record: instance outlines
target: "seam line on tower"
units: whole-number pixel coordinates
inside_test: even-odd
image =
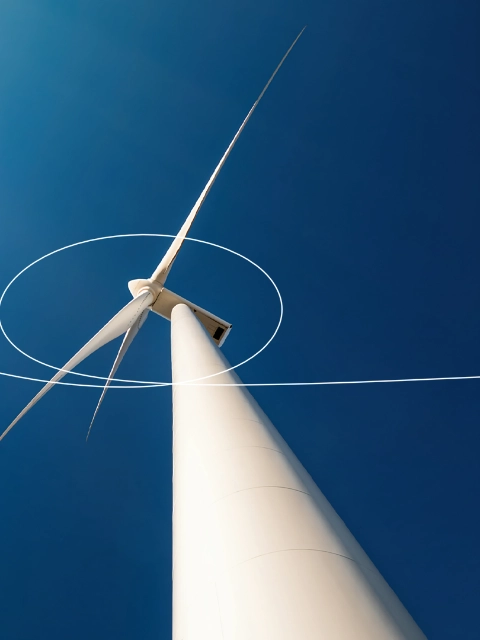
[[[289,548],[287,549],[282,549],[274,551],[268,552],[249,558],[229,567],[228,570],[233,569],[241,565],[267,555],[271,555],[285,552],[296,551],[300,551],[315,552],[322,553],[339,557],[349,560],[356,564],[362,569],[368,570],[368,569],[349,556],[325,550],[309,548]]]
[[[278,453],[286,457],[284,453],[285,452],[280,451],[280,450],[269,447],[267,447],[259,445],[243,445],[239,446],[229,447],[225,449],[219,449],[214,452],[215,453],[223,453],[227,451],[238,450],[236,449],[253,448],[260,448],[273,451]]]
[[[219,498],[210,504],[215,504],[220,501],[228,497],[237,493],[258,489],[265,488],[277,488],[285,490],[293,491],[301,493],[312,497],[311,494],[305,491],[289,487],[282,486],[276,485],[261,485],[259,486],[249,487],[242,489],[237,490]]]

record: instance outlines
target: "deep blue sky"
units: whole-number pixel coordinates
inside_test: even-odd
[[[242,251],[272,274],[284,296],[286,320],[270,349],[238,372],[248,382],[480,375],[479,137],[479,6],[477,0],[323,0],[245,0],[241,3],[132,0],[35,1],[3,0],[0,11],[0,290],[28,262],[65,244],[108,234],[176,232],[237,128],[281,56],[304,24],[309,27],[254,115],[195,224],[192,235]],[[167,639],[171,634],[171,390],[109,391],[87,446],[85,436],[99,390],[61,387],[52,390],[0,445],[0,623],[2,640]],[[332,387],[254,388],[255,396],[430,639],[478,639],[480,380],[469,381]],[[168,244],[162,239],[113,240],[78,248],[47,260],[21,278],[7,294],[0,316],[12,338],[33,355],[60,366],[129,299],[127,280],[150,275]],[[239,362],[263,343],[275,326],[279,307],[269,283],[249,266],[218,251],[189,243],[175,266],[168,286],[235,324],[223,351],[232,362]],[[122,365],[120,377],[169,380],[169,323],[151,316]],[[39,384],[0,377],[2,430],[38,390]],[[49,378],[52,372],[23,358],[1,339],[0,366],[3,371]],[[106,375],[118,345],[111,345],[82,365],[82,372]]]

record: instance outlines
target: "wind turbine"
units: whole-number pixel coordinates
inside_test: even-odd
[[[128,286],[133,297],[86,345],[79,350],[37,394],[0,436],[0,440],[59,380],[100,347],[125,334],[91,422],[89,432],[107,390],[123,358],[151,310],[171,321],[173,402],[173,640],[419,640],[426,638],[275,428],[235,374],[219,349],[230,331],[231,324],[166,289],[165,282],[193,222],[225,162],[265,92],[302,33],[303,29],[289,48],[245,118],[173,242],[150,278],[129,281]]]
[[[84,346],[63,366],[18,415],[0,436],[0,442],[22,417],[58,382],[84,360],[100,348],[121,335],[125,335],[102,393],[88,431],[87,438],[106,392],[124,356],[147,317],[150,310],[170,320],[173,308],[178,304],[185,304],[193,311],[218,345],[222,345],[231,329],[231,325],[213,314],[197,306],[165,288],[165,283],[175,260],[190,229],[201,207],[227,159],[249,120],[272,81],[305,29],[305,26],[286,52],[239,128],[171,245],[150,278],[133,280],[127,284],[133,299],[126,305]]]

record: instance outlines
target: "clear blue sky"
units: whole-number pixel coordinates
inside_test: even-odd
[[[175,233],[268,76],[304,23],[309,27],[260,105],[194,225],[193,235],[243,252],[273,275],[285,299],[285,319],[278,337],[264,354],[238,371],[245,381],[345,380],[480,374],[479,136],[479,4],[474,0],[363,0],[257,0],[238,3],[130,0],[37,1],[3,0],[0,9],[0,290],[25,265],[50,250],[87,238],[120,233]],[[50,392],[0,445],[0,622],[2,640],[167,639],[171,633],[171,390],[109,391],[87,446],[85,436],[99,390],[59,387]],[[427,635],[434,640],[478,639],[480,382],[475,381],[308,388],[254,388],[253,393]],[[55,256],[24,275],[7,294],[0,315],[13,340],[33,355],[59,367],[129,299],[127,280],[150,275],[168,244],[162,239],[104,241]],[[263,343],[275,326],[279,307],[269,283],[249,266],[218,251],[189,243],[172,271],[170,287],[235,324],[223,351],[232,362],[239,362]],[[169,323],[151,316],[122,365],[121,377],[169,380]],[[5,427],[39,389],[39,384],[0,377],[0,427]],[[1,339],[0,369],[13,373],[50,378],[52,372],[23,358]],[[106,376],[118,345],[110,345],[81,366],[82,371]]]

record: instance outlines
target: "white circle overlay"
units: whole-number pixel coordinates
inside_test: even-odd
[[[242,259],[249,263],[261,272],[270,282],[274,288],[279,300],[280,312],[277,324],[271,336],[259,350],[239,363],[220,372],[192,380],[185,381],[179,384],[194,383],[198,380],[202,380],[217,376],[237,368],[252,360],[268,347],[276,336],[283,320],[283,300],[278,287],[272,278],[265,270],[252,260],[240,253],[218,244],[194,238],[187,237],[185,240],[211,246],[217,249],[221,249]],[[53,255],[74,247],[98,241],[120,238],[139,237],[156,237],[175,238],[175,235],[154,233],[136,233],[134,234],[118,234],[83,240],[60,248],[46,254],[32,262],[15,275],[5,288],[0,297],[0,309],[7,292],[16,280],[29,269],[43,260]],[[117,378],[111,378],[112,382],[129,384],[116,384],[109,387],[120,389],[136,389],[171,386],[175,383],[169,382],[143,381]],[[12,347],[27,358],[43,366],[59,371],[64,370],[37,359],[24,351],[14,343],[7,333],[0,318],[0,330]],[[53,383],[68,386],[104,388],[104,384],[97,384],[75,383],[58,381]],[[99,380],[106,381],[110,378],[70,371],[69,374]],[[2,375],[46,383],[51,381],[0,372]]]

